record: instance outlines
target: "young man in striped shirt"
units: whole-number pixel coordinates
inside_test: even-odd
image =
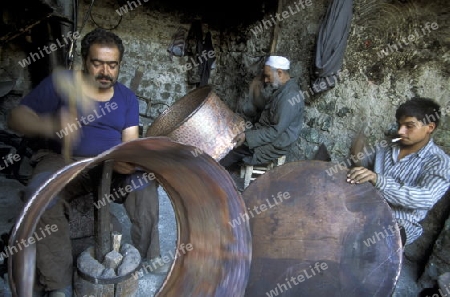
[[[398,135],[400,139],[397,143],[384,147],[377,147],[376,152],[364,160],[361,167],[352,168],[347,174],[347,182],[355,184],[369,182],[377,188],[392,208],[395,217],[399,226],[403,244],[406,245],[411,243],[421,235],[423,231],[420,223],[425,217],[429,209],[443,196],[450,186],[450,157],[433,142],[432,135],[438,126],[441,114],[439,104],[428,98],[413,98],[399,106],[396,112],[396,118],[398,125]]]

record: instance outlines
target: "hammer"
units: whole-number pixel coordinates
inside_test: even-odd
[[[67,70],[62,69],[57,69],[53,75],[53,79],[56,91],[68,104],[68,110],[70,119],[74,120],[74,119],[78,120],[77,117],[78,112],[77,107],[79,107],[84,111],[94,110],[94,103],[85,95],[90,88],[95,88],[85,80],[81,71],[68,72]],[[66,162],[70,164],[72,156],[72,139],[69,137],[64,137],[62,147],[62,153]]]

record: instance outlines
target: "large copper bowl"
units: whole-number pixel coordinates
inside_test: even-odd
[[[203,86],[192,91],[177,101],[160,115],[148,128],[146,133],[146,137],[157,136],[166,136],[177,142],[197,147],[197,150],[192,151],[192,154],[196,156],[204,152],[210,155],[217,161],[223,158],[234,146],[233,139],[237,135],[245,130],[245,123],[244,119],[232,112],[229,108],[214,92],[211,86]]]
[[[33,196],[24,208],[14,227],[9,242],[10,246],[29,238],[35,233],[37,222],[49,204],[57,198],[57,194],[67,183],[84,170],[107,160],[123,161],[135,164],[144,170],[155,174],[157,180],[166,191],[172,203],[177,221],[177,255],[162,285],[155,296],[162,297],[243,297],[249,274],[251,261],[252,245],[249,222],[245,221],[233,226],[230,219],[245,213],[246,207],[242,198],[239,194],[231,177],[224,168],[205,153],[194,158],[191,153],[192,148],[175,142],[165,137],[138,139],[121,144],[97,156],[70,164],[53,175]],[[36,246],[31,244],[8,257],[8,269],[10,286],[14,297],[31,297],[35,272]],[[183,250],[189,244],[193,245],[191,249]]]
[[[248,215],[235,214],[234,221],[249,221],[252,235],[252,261],[249,281],[246,290],[245,297],[274,296],[283,297],[318,296],[349,297],[358,296],[385,297],[391,295],[400,274],[402,251],[400,233],[389,206],[376,189],[368,183],[358,185],[346,183],[346,170],[339,169],[336,164],[329,162],[307,160],[295,162],[291,162],[267,172],[250,184],[242,194],[248,211]]]

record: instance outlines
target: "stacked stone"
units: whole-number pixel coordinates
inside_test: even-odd
[[[75,276],[75,292],[77,296],[108,297],[112,297],[125,296],[130,297],[135,296],[138,289],[138,278],[133,277],[132,275],[140,265],[141,261],[141,257],[138,250],[133,246],[129,244],[123,244],[118,252],[114,250],[106,254],[102,263],[94,258],[94,248],[91,247],[81,253],[77,260],[77,272]],[[91,280],[81,276],[86,274]]]

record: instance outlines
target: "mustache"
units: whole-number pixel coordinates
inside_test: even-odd
[[[110,76],[101,74],[94,77],[96,78],[94,79],[99,80],[103,80],[101,79],[106,80],[113,81],[113,78]]]

